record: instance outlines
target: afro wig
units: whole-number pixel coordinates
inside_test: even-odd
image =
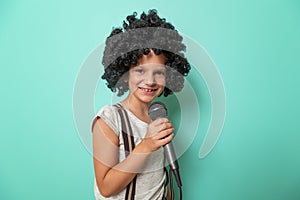
[[[183,76],[186,76],[189,72],[191,68],[189,63],[183,53],[187,47],[182,42],[183,38],[175,29],[173,25],[158,16],[157,11],[152,9],[148,11],[148,14],[143,12],[138,19],[136,11],[131,15],[127,16],[126,21],[124,19],[122,28],[114,28],[107,39],[102,62],[105,68],[104,73],[101,78],[106,80],[108,88],[113,92],[117,92],[118,97],[122,95],[129,90],[128,84],[124,80],[124,75],[128,72],[130,68],[137,65],[139,59],[144,55],[149,54],[151,48],[156,55],[162,54],[167,58],[165,65],[167,70],[166,79],[166,85],[162,93],[165,97],[174,92],[179,92],[183,88],[184,82]]]

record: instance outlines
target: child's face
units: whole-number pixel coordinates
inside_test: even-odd
[[[141,101],[145,103],[149,103],[160,94],[163,90],[165,85],[166,71],[165,65],[166,59],[164,55],[155,55],[152,50],[148,55],[143,55],[141,59],[138,62],[137,66],[132,67],[129,71],[128,80],[127,79],[129,86],[130,94],[137,100]]]

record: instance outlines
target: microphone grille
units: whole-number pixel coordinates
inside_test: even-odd
[[[167,116],[167,110],[165,104],[159,101],[155,102],[154,102],[149,106],[148,111],[148,113],[152,121],[156,120],[158,118],[163,118]]]

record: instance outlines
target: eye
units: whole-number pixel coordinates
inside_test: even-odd
[[[158,75],[165,76],[165,72],[163,71],[156,71],[155,74]]]
[[[144,72],[144,70],[140,68],[137,68],[133,70],[135,71],[133,72],[142,73]]]

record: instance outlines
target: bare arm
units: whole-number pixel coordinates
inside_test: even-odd
[[[173,125],[166,119],[156,120],[149,125],[148,131],[144,140],[136,146],[134,150],[122,162],[118,163],[119,153],[119,139],[112,129],[101,119],[98,119],[93,128],[93,145],[94,163],[94,167],[97,185],[102,195],[108,197],[115,195],[122,191],[133,179],[142,166],[149,155],[160,147],[171,141],[173,137]]]

